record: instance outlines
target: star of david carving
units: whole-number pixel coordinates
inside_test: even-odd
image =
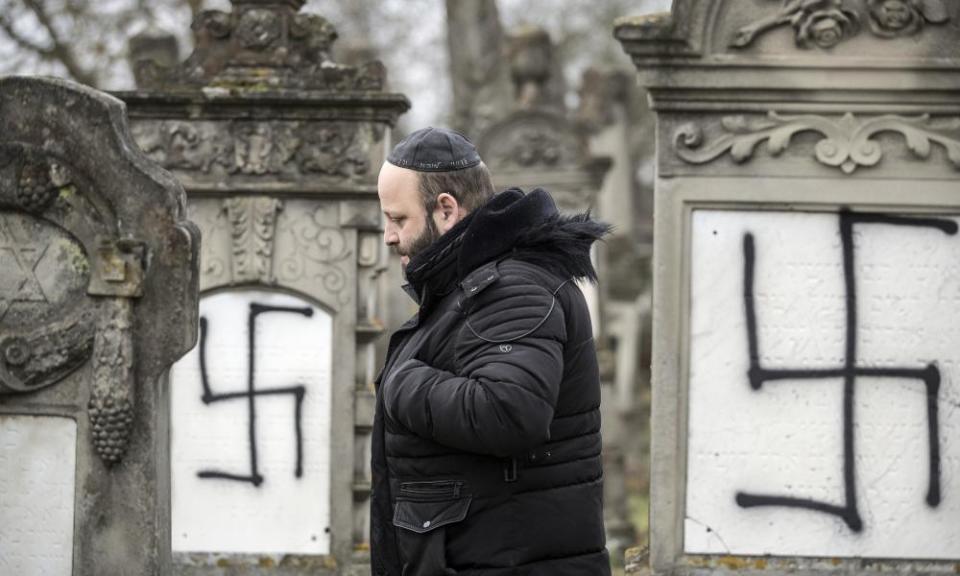
[[[34,244],[18,240],[6,220],[0,217],[0,268],[3,280],[0,284],[0,321],[2,321],[11,306],[16,303],[25,302],[49,302],[36,275],[36,269],[48,249],[48,245]]]

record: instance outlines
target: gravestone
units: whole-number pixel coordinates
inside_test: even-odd
[[[653,421],[650,564],[655,574],[950,574],[960,569],[960,335],[960,287],[956,272],[960,263],[960,99],[960,3],[943,1],[871,0],[847,1],[677,0],[671,13],[620,20],[615,33],[636,65],[658,117],[655,210]]]
[[[477,146],[484,161],[490,169],[496,186],[500,189],[510,186],[525,188],[542,187],[550,191],[561,210],[582,212],[594,206],[605,175],[610,166],[610,158],[591,156],[587,144],[587,131],[569,118],[551,82],[556,67],[551,39],[544,29],[525,27],[511,34],[509,48],[511,75],[514,85],[514,108],[503,117],[489,126],[477,136]]]
[[[170,572],[168,402],[162,373],[196,342],[199,233],[186,219],[184,192],[171,176],[141,154],[129,135],[122,102],[88,88],[61,80],[9,77],[0,79],[0,417],[0,573],[22,576],[44,575],[165,574]]]
[[[139,90],[118,95],[128,103],[133,134],[146,154],[173,172],[187,189],[189,214],[202,230],[199,345],[172,369],[172,541],[176,574],[361,574],[368,555],[369,443],[373,413],[373,382],[378,364],[374,343],[383,330],[379,309],[381,273],[386,263],[376,185],[377,171],[390,144],[390,128],[409,104],[404,96],[385,92],[385,70],[377,61],[351,67],[331,61],[330,53],[338,32],[320,15],[299,12],[302,0],[234,1],[232,12],[205,11],[195,21],[196,50],[182,65],[164,69],[148,56],[136,63]]]

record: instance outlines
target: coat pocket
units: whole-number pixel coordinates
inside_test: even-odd
[[[394,511],[393,524],[398,530],[397,538],[401,560],[403,564],[402,576],[444,576],[455,575],[456,571],[447,566],[446,551],[446,526],[464,520],[469,510],[472,497],[463,493],[463,483],[458,481],[401,482]]]

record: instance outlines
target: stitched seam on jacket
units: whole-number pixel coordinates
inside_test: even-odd
[[[602,469],[599,476],[580,481],[559,485],[540,488],[531,488],[528,490],[514,492],[511,494],[515,496],[517,495],[533,493],[549,492],[581,486],[585,486],[593,484],[599,484],[603,479]]]

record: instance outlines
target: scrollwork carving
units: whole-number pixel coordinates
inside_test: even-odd
[[[94,339],[94,327],[90,313],[82,312],[57,322],[4,338],[0,342],[0,389],[18,393],[33,392],[55,384],[84,364],[92,354]]]
[[[190,212],[189,217],[201,230],[202,243],[200,260],[201,268],[201,289],[211,286],[220,285],[228,283],[228,261],[230,257],[230,250],[222,250],[217,239],[230,236],[230,225],[228,216],[222,204],[206,207],[206,202],[202,203],[195,202],[189,205]],[[209,203],[213,204],[213,199]]]
[[[324,207],[318,207],[313,214],[302,215],[283,229],[292,241],[293,249],[288,251],[288,256],[280,262],[279,279],[285,283],[293,283],[304,280],[317,281],[329,296],[328,300],[332,303],[343,306],[352,300],[352,291],[349,287],[349,265],[353,252],[344,231],[336,227],[325,225],[323,217]]]
[[[766,118],[750,120],[742,116],[723,117],[721,124],[724,134],[708,143],[704,141],[704,130],[699,126],[690,123],[680,127],[675,135],[674,144],[678,157],[691,164],[708,163],[728,153],[735,162],[742,163],[750,159],[760,143],[766,141],[768,152],[776,157],[790,146],[793,136],[802,132],[813,132],[822,136],[815,146],[815,159],[825,165],[839,168],[850,175],[859,167],[871,167],[877,165],[883,157],[883,149],[873,138],[881,133],[895,133],[902,136],[908,150],[921,160],[929,157],[933,143],[945,148],[948,160],[960,170],[960,140],[945,133],[960,130],[960,118],[933,121],[928,114],[911,118],[889,115],[862,120],[849,113],[838,119],[813,115],[783,116],[771,111]]]

